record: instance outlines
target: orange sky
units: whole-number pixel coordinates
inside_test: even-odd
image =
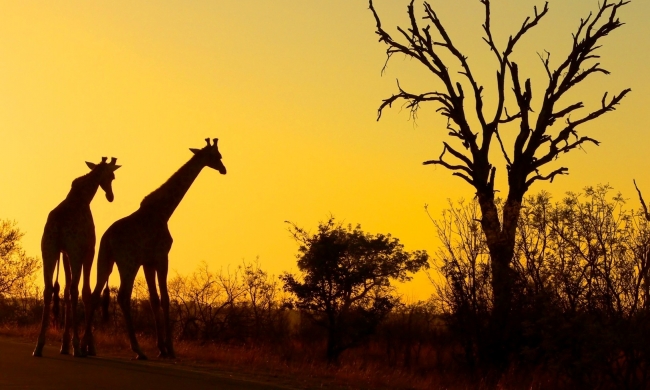
[[[188,274],[203,260],[215,270],[259,257],[263,268],[275,274],[294,269],[297,246],[286,229],[285,219],[311,230],[331,213],[345,222],[358,223],[369,233],[392,233],[410,249],[435,250],[435,231],[422,206],[429,203],[432,214],[438,216],[449,198],[472,197],[471,187],[442,168],[423,167],[420,162],[440,155],[445,123],[435,112],[435,106],[425,106],[416,124],[409,120],[407,111],[394,107],[376,123],[376,110],[381,101],[395,91],[395,78],[413,93],[435,89],[435,81],[414,62],[395,56],[382,78],[385,46],[377,42],[373,19],[365,0],[291,1],[224,1],[0,2],[0,120],[2,152],[0,156],[0,218],[15,219],[26,234],[24,243],[29,255],[40,255],[40,238],[47,215],[65,196],[73,179],[87,172],[84,160],[98,162],[102,156],[116,156],[123,168],[117,171],[112,205],[99,195],[92,204],[98,238],[112,222],[136,210],[142,198],[156,188],[191,157],[188,147],[203,147],[205,137],[218,137],[228,175],[204,170],[169,222],[175,242],[170,257],[171,269]],[[635,0],[620,13],[626,25],[604,41],[602,64],[613,74],[589,79],[578,92],[588,107],[596,107],[604,91],[615,93],[628,86],[634,89],[617,111],[580,129],[603,143],[562,157],[559,163],[569,166],[571,175],[533,187],[535,192],[545,188],[559,198],[563,192],[607,181],[630,198],[630,207],[637,207],[631,178],[650,194],[650,175],[645,168],[650,141],[647,111],[650,2]],[[548,49],[556,62],[565,54],[578,20],[597,7],[597,0],[550,0],[551,11],[539,27],[521,42],[515,58],[533,79],[533,93],[543,90],[545,77],[537,53]],[[431,1],[490,95],[493,87],[494,62],[481,38],[482,7],[478,0]],[[540,0],[493,0],[495,33],[501,45]],[[406,1],[376,0],[376,7],[390,32],[397,23],[406,25]],[[401,289],[406,297],[424,299],[432,290],[423,276]],[[503,194],[503,167],[498,173]]]

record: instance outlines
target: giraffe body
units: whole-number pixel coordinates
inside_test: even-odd
[[[94,309],[98,305],[102,288],[107,282],[114,264],[118,267],[121,283],[118,294],[118,302],[123,312],[127,331],[132,349],[136,354],[136,359],[147,359],[137,341],[131,318],[130,307],[132,289],[138,270],[142,265],[150,295],[150,301],[156,325],[157,335],[157,344],[161,357],[174,357],[171,329],[169,317],[169,296],[167,288],[168,256],[173,240],[167,225],[169,219],[199,173],[206,166],[217,170],[222,174],[226,174],[226,167],[222,164],[216,138],[212,146],[207,138],[207,146],[202,149],[191,149],[195,155],[175,173],[159,188],[143,199],[140,208],[130,215],[113,223],[102,236],[97,263],[97,283],[92,295],[91,304],[81,347],[93,355],[95,350],[92,332],[92,324]],[[159,297],[156,285],[156,276],[160,293]],[[162,306],[162,319],[160,311]]]
[[[86,163],[91,172],[74,180],[66,199],[49,213],[41,242],[44,279],[44,307],[41,328],[33,356],[41,357],[49,319],[50,304],[53,290],[53,273],[62,254],[63,268],[66,282],[64,292],[65,314],[65,324],[61,350],[61,354],[68,354],[70,344],[72,340],[74,357],[80,355],[76,310],[79,294],[78,287],[82,272],[84,280],[82,298],[85,307],[89,305],[90,293],[89,277],[94,255],[95,241],[95,229],[90,204],[100,186],[105,191],[107,200],[113,202],[112,181],[115,177],[113,172],[121,166],[115,165],[115,158],[108,164],[105,157],[100,164]],[[73,333],[71,341],[70,332],[71,328]]]

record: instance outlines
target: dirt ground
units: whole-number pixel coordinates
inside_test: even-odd
[[[176,389],[219,389],[228,390],[295,389],[296,387],[279,383],[274,383],[258,378],[238,377],[236,374],[211,370],[204,370],[163,361],[135,361],[122,358],[104,357],[80,358],[59,354],[58,349],[52,346],[46,346],[42,358],[35,358],[31,356],[34,345],[25,342],[0,336],[0,389],[69,389],[76,388],[99,389]]]

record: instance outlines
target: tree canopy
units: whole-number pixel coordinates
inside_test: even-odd
[[[292,223],[290,230],[294,237],[300,243],[297,266],[302,273],[302,281],[292,274],[286,273],[281,276],[286,290],[294,294],[296,298],[295,305],[309,313],[317,322],[328,330],[328,345],[327,356],[330,361],[336,360],[339,354],[344,350],[355,345],[372,332],[378,323],[387,315],[397,302],[397,298],[393,294],[392,280],[403,282],[411,279],[411,274],[423,268],[428,268],[428,254],[424,251],[406,252],[397,238],[381,234],[373,235],[363,232],[360,226],[342,225],[331,218],[326,222],[320,223],[317,232],[312,234]]]

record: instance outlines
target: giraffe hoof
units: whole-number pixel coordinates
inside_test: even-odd
[[[135,360],[148,360],[147,356],[141,353],[140,353],[136,355]]]
[[[33,352],[32,356],[35,357],[42,357],[42,348],[37,347]]]
[[[63,355],[69,355],[69,349],[65,348],[66,349],[62,348],[60,351],[60,354]]]
[[[88,357],[87,356],[87,354],[83,351],[75,349],[73,352],[73,357],[78,358]]]

